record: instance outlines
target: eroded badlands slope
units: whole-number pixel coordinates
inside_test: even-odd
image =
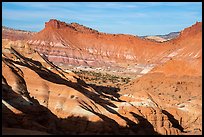
[[[119,72],[120,68],[128,68],[128,71],[143,75],[148,72],[153,68],[168,61],[173,57],[184,58],[182,57],[192,59],[201,57],[201,35],[202,23],[198,22],[192,26],[182,31],[180,35],[176,38],[166,42],[161,43],[140,38],[136,36],[119,34],[110,34],[102,33],[87,27],[74,23],[70,24],[53,19],[45,23],[45,28],[41,31],[33,36],[28,42],[31,47],[41,53],[45,54],[49,60],[57,64],[70,65],[70,64],[78,66],[80,65],[84,66],[101,67],[110,67]],[[122,71],[126,71],[127,69],[123,69]]]
[[[142,101],[142,98],[135,100],[135,104],[124,100],[121,98],[126,98],[126,94],[121,94],[107,88],[108,92],[102,92],[96,88],[94,89],[81,80],[72,72],[66,73],[50,62],[46,58],[36,52],[32,51],[32,55],[38,58],[38,60],[30,59],[33,57],[25,57],[31,55],[24,52],[23,54],[14,48],[8,48],[7,53],[3,53],[2,58],[3,62],[2,63],[3,72],[2,77],[2,97],[3,129],[14,128],[34,130],[46,132],[52,134],[180,134],[182,130],[174,127],[170,117],[161,110],[154,102],[151,98],[147,98],[147,103],[150,107],[139,105]],[[150,97],[149,95],[145,95],[145,97]]]
[[[28,40],[36,33],[34,32],[20,30],[16,30],[11,28],[5,27],[2,26],[2,38],[5,39],[9,39],[14,41],[19,40]]]
[[[167,56],[170,59],[152,69],[149,73],[137,79],[126,85],[121,88],[122,93],[127,93],[130,97],[129,96],[130,101],[137,97],[137,94],[146,93],[150,94],[154,100],[162,110],[168,111],[169,115],[173,116],[177,121],[186,133],[184,134],[201,134],[202,128],[202,23],[197,23],[192,26],[183,30],[180,36],[168,42],[174,44],[176,50],[173,51],[171,55]]]
[[[74,23],[69,24],[55,20],[51,20],[45,23],[45,28],[41,31],[32,37],[32,39],[27,42],[36,50],[47,55],[49,60],[56,62],[60,62],[70,64],[80,65],[95,66],[108,66],[121,65],[121,63],[130,64],[152,64],[157,63],[158,59],[171,53],[166,50],[172,48],[168,46],[164,46],[160,43],[142,39],[136,36],[119,34],[108,34],[99,32],[78,24]]]
[[[33,36],[32,41],[13,41],[9,39],[3,39],[2,46],[2,115],[2,119],[3,133],[7,135],[10,130],[22,132],[22,129],[32,130],[34,134],[70,134],[174,134],[202,134],[202,76],[201,70],[202,64],[202,23],[198,23],[182,31],[179,37],[164,43],[160,43],[139,39],[141,38],[125,35],[103,34],[75,23],[69,24],[63,23],[56,20],[50,20],[46,25],[45,29]],[[71,71],[65,71],[53,63],[59,62],[77,65],[81,63],[88,65],[96,66],[107,65],[110,60],[120,65],[129,63],[134,65],[139,64],[140,66],[154,64],[154,68],[150,71],[150,69],[140,69],[142,77],[136,79],[127,84],[122,86],[119,90],[112,87],[101,86],[96,84],[88,84]]]

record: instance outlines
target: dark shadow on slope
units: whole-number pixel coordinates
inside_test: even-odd
[[[153,125],[146,119],[141,116],[138,115],[132,112],[130,112],[135,118],[139,120],[139,122],[138,124],[134,122],[128,118],[124,116],[123,116],[116,111],[110,108],[112,113],[115,114],[121,118],[126,121],[127,125],[127,127],[125,127],[121,128],[119,124],[114,120],[100,113],[95,111],[90,105],[83,101],[82,101],[78,103],[80,103],[80,107],[88,111],[93,113],[98,116],[102,119],[103,119],[103,121],[108,123],[110,127],[112,127],[115,131],[115,129],[119,129],[121,133],[126,134],[128,134],[131,129],[131,131],[132,133],[137,134],[152,135],[159,135],[154,129]]]
[[[56,68],[57,72],[63,76],[65,78],[61,78],[60,76],[44,67],[42,65],[40,62],[32,60],[32,59],[27,58],[23,56],[19,53],[13,48],[11,48],[12,51],[15,56],[19,59],[20,59],[23,64],[19,64],[22,65],[26,65],[27,67],[32,66],[34,70],[38,71],[38,73],[41,74],[40,76],[45,79],[45,78],[50,81],[59,84],[67,84],[70,82],[68,81],[67,81],[66,77],[62,72],[61,74],[62,69],[55,65],[47,59],[45,55],[41,55],[41,54],[37,52],[48,64],[54,68]],[[108,98],[115,101],[122,101],[118,98],[121,96],[117,93],[121,90],[118,88],[112,87],[100,86],[93,84],[86,84],[85,81],[82,80],[78,78],[76,78],[78,83],[83,86],[86,87],[90,86],[91,87],[98,93],[102,96],[106,98]],[[54,77],[47,77],[47,75],[50,75]],[[72,86],[71,82],[69,86]],[[38,70],[40,69],[43,69],[39,71]],[[16,61],[15,63],[17,63]],[[109,95],[106,95],[107,94]]]
[[[16,50],[14,55],[18,57],[20,61],[15,61],[7,58],[3,58],[5,61],[11,64],[13,63],[16,64],[21,65],[27,67],[32,70],[34,71],[42,78],[53,83],[66,85],[67,86],[73,88],[78,91],[80,92],[92,100],[96,103],[104,107],[108,110],[109,107],[108,106],[114,107],[118,107],[109,101],[101,98],[100,95],[93,92],[91,92],[84,87],[88,87],[87,86],[85,82],[84,83],[82,82],[78,83],[74,83],[63,78],[57,74],[53,72],[41,65],[39,67],[40,62],[36,61],[34,61],[31,59],[27,58],[23,56],[19,53]],[[83,81],[81,80],[77,79],[79,80],[77,81]],[[39,63],[36,63],[37,62]]]
[[[163,113],[167,116],[169,120],[172,124],[172,127],[179,129],[181,132],[184,132],[184,128],[179,124],[179,121],[174,118],[174,116],[167,111],[166,110],[162,110],[162,114]]]
[[[31,105],[34,109],[36,107],[35,104],[39,104],[40,103],[36,100],[32,98],[28,95],[28,96],[27,100],[21,96],[25,96],[19,93],[15,93],[17,92],[13,91],[12,87],[9,85],[8,84],[6,80],[2,74],[2,99],[15,108],[19,108],[20,110],[24,110],[21,112],[27,111],[31,113],[35,112],[37,110],[35,109],[30,110],[32,109],[30,109]],[[19,101],[22,104],[20,105],[19,106]]]
[[[8,128],[16,128],[23,129],[32,130],[50,133],[50,134],[65,135],[75,135],[79,134],[84,135],[96,135],[94,134],[103,135],[120,135],[135,134],[137,135],[139,133],[132,131],[133,130],[129,127],[123,127],[119,125],[116,121],[104,115],[97,112],[93,109],[86,103],[83,101],[80,106],[87,110],[92,112],[94,114],[99,116],[103,121],[93,122],[89,121],[86,117],[78,117],[72,116],[65,118],[59,118],[48,109],[45,107],[39,104],[37,100],[33,99],[33,101],[34,105],[30,105],[28,110],[24,105],[26,101],[22,96],[18,96],[19,100],[23,100],[23,102],[19,101],[15,102],[15,103],[11,101],[16,99],[17,98],[13,98],[18,93],[16,93],[8,87],[5,87],[9,85],[4,84],[4,93],[2,97],[6,102],[16,109],[17,109],[23,112],[23,114],[16,114],[9,109],[6,105],[2,104],[2,119],[3,127]],[[8,96],[5,94],[9,94],[10,98],[5,97]],[[139,130],[143,130],[142,127],[141,129],[137,129]]]
[[[26,64],[29,62],[29,63],[33,63],[30,65],[34,65],[37,66],[42,67],[42,64],[38,61],[33,60],[29,58],[27,58],[23,56],[19,53],[12,47],[11,48],[11,53],[15,55],[13,56],[15,56],[24,63]],[[25,61],[26,62],[24,62],[24,61]]]
[[[109,112],[118,116],[127,122],[127,127],[123,127],[119,125],[116,121],[96,111],[89,105],[85,102],[81,102],[81,107],[88,111],[89,111],[96,115],[100,117],[104,121],[96,122],[91,122],[83,118],[79,117],[69,117],[64,119],[60,119],[55,115],[48,109],[40,105],[38,101],[32,98],[32,102],[36,105],[30,105],[26,106],[28,101],[23,98],[13,91],[9,91],[12,93],[22,101],[18,102],[12,102],[12,100],[5,100],[11,105],[24,113],[24,118],[27,119],[23,121],[27,124],[20,125],[16,125],[26,129],[30,129],[37,128],[34,130],[45,131],[54,134],[97,134],[95,133],[102,134],[140,134],[157,134],[155,131],[151,130],[147,133],[144,127],[144,125],[140,125],[140,123],[136,124],[135,122],[124,116],[123,116],[110,107],[117,108],[114,104],[107,100],[101,98],[99,94],[94,93],[96,92],[91,92],[84,87],[85,83],[83,84],[74,83],[65,79],[61,77],[57,74],[53,72],[42,66],[37,65],[41,62],[37,63],[32,60],[25,57],[22,58],[18,55],[20,61],[16,61],[6,58],[3,59],[7,62],[12,63],[24,66],[36,72],[40,77],[53,83],[62,84],[75,89],[83,94],[89,98],[94,102],[105,108]],[[78,121],[84,121],[86,128],[82,129],[83,125]],[[70,121],[76,121],[71,124],[70,125]],[[134,115],[137,119],[140,116]],[[152,126],[147,126],[150,128]],[[71,127],[74,126],[75,128]],[[31,123],[31,125],[28,124]]]
[[[80,107],[90,112],[91,112],[96,115],[100,117],[104,122],[108,123],[111,128],[113,128],[113,130],[114,132],[112,133],[115,133],[119,127],[119,124],[114,120],[100,113],[95,111],[90,105],[83,101],[80,101],[82,102],[78,102],[80,103]]]
[[[12,63],[10,62],[5,61],[5,58],[2,58],[2,61],[11,69],[14,74],[18,76],[18,80],[15,82],[17,82],[16,85],[18,87],[18,91],[17,92],[26,97],[29,98],[29,92],[28,94],[26,83],[22,76],[23,74],[23,72],[17,67]],[[2,82],[4,81],[5,83],[5,79],[2,75]],[[7,84],[6,82],[5,84]]]
[[[35,51],[39,54],[38,55],[42,57],[46,62],[47,63],[53,68],[61,75],[66,79],[67,79],[65,75],[63,73],[64,71],[62,69],[55,65],[47,59],[47,58],[43,53],[42,55],[37,51]],[[66,72],[65,71],[65,73],[66,73]]]
[[[5,84],[3,84],[4,88],[4,93],[2,98],[9,104],[13,107],[23,112],[25,114],[13,114],[17,116],[15,117],[12,116],[9,118],[4,113],[4,117],[7,117],[10,121],[14,120],[18,117],[17,123],[11,123],[11,127],[35,130],[47,132],[53,134],[124,134],[122,135],[131,134],[139,134],[138,131],[140,130],[145,134],[142,129],[138,129],[138,125],[129,119],[121,115],[116,111],[109,106],[115,107],[116,106],[108,103],[110,102],[100,98],[100,96],[85,89],[81,85],[77,85],[76,89],[80,92],[84,94],[96,103],[104,107],[108,111],[113,114],[117,115],[126,121],[128,126],[124,127],[120,126],[116,121],[98,112],[93,109],[85,102],[81,102],[81,107],[87,110],[100,117],[104,121],[94,122],[89,122],[86,118],[76,117],[70,117],[63,119],[59,118],[50,111],[50,110],[43,106],[41,106],[37,100],[31,97],[32,105],[19,94],[15,93],[10,87],[7,83],[3,75],[2,78]],[[24,63],[15,61],[8,59],[4,59],[6,61],[14,63],[25,66],[32,69],[40,75],[45,71],[37,67],[28,65],[29,63],[23,64],[27,61],[24,60]],[[57,76],[50,80],[56,79],[60,81],[62,85],[63,84],[70,86],[69,84],[76,84],[72,83],[67,84],[68,81],[60,77],[56,73],[51,72],[53,76]],[[50,75],[47,74],[45,78],[49,79]],[[46,71],[50,71],[48,70],[45,68]],[[156,133],[151,133],[154,134]]]
[[[2,127],[6,127],[15,128],[16,126],[16,125],[20,124],[21,120],[22,120],[22,116],[19,115],[18,117],[17,114],[16,114],[9,109],[6,105],[4,105],[3,101],[2,103],[2,113],[1,111],[2,117]]]
[[[131,113],[134,117],[138,119],[140,123],[138,124],[138,128],[141,129],[143,129],[147,134],[151,135],[153,133],[154,134],[158,134],[158,133],[154,131],[154,128],[152,124],[145,118],[133,112],[130,112],[130,115]]]
[[[39,124],[43,122],[43,118],[38,124],[39,117],[38,115],[39,115],[43,114],[46,110],[47,109],[43,109],[43,107],[39,105],[39,103],[36,99],[30,98],[30,100],[27,100],[22,97],[23,96],[13,91],[12,89],[7,83],[4,77],[2,76],[2,119],[3,127],[15,128],[19,128],[26,129],[32,128],[33,130],[44,131],[47,129],[46,127]],[[16,109],[23,113],[16,114],[9,109]],[[35,121],[31,121],[31,119],[35,119]]]
[[[118,92],[120,91],[120,89],[115,87],[110,87],[109,85],[109,87],[93,84],[88,84],[88,86],[92,87],[95,91],[101,95],[102,97],[110,99],[110,100],[122,102],[123,101],[119,99],[120,95]]]

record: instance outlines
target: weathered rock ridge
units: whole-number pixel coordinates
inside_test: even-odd
[[[20,40],[28,40],[36,33],[34,32],[20,30],[16,30],[11,28],[5,27],[2,26],[2,38],[4,39],[8,39],[13,41]]]
[[[4,133],[9,132],[29,132],[33,134],[95,134],[150,135],[155,135],[202,134],[202,27],[202,23],[198,23],[188,28],[184,29],[178,37],[169,41],[161,43],[145,40],[129,35],[101,33],[76,23],[69,24],[55,20],[50,20],[46,25],[45,29],[34,35],[31,40],[15,40],[7,38],[2,40],[2,125]],[[102,86],[95,84],[88,84],[71,71],[66,71],[55,64],[56,62],[66,64],[94,66],[100,66],[105,65],[111,67],[117,64],[118,66],[122,65],[128,71],[132,70],[142,76],[122,86],[118,89],[108,86]],[[113,70],[117,70],[116,66]]]
[[[201,37],[202,23],[199,22],[192,26],[182,31],[180,35],[176,38],[166,42],[161,43],[148,40],[142,39],[136,36],[119,34],[108,34],[99,32],[78,24],[76,23],[67,24],[67,23],[52,19],[48,22],[45,23],[45,28],[41,31],[33,36],[31,41],[29,39],[28,43],[31,47],[37,51],[46,55],[50,61],[57,63],[78,65],[99,67],[102,66],[123,66],[120,64],[128,64],[134,67],[136,64],[157,66],[158,64],[162,64],[176,57],[180,58],[181,56],[192,60],[195,58],[201,58]]]
[[[131,101],[129,100],[130,96],[125,93],[114,93],[111,91],[104,93],[96,89],[94,89],[78,78],[78,76],[70,72],[69,73],[65,72],[53,64],[44,56],[33,51],[32,56],[36,56],[37,60],[25,57],[30,55],[28,52],[23,54],[11,47],[2,57],[3,60],[2,65],[3,70],[2,79],[3,90],[2,91],[3,96],[2,100],[3,118],[3,128],[15,128],[31,130],[35,130],[52,134],[152,134],[182,134],[182,129],[176,127],[172,121],[175,119],[166,114],[151,98],[149,94],[140,93]]]

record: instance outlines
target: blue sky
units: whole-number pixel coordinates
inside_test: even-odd
[[[202,21],[202,2],[48,2],[2,2],[2,25],[5,26],[23,30],[38,31],[42,30],[44,27],[44,23],[54,18],[68,23],[75,22],[92,28],[97,30],[101,32],[112,33],[119,33],[136,35],[141,36],[146,35],[150,35],[165,34],[176,31],[180,31],[183,29],[192,25],[198,21]]]

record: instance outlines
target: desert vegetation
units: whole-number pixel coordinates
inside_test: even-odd
[[[110,84],[118,87],[125,84],[129,83],[131,80],[131,78],[129,77],[122,77],[114,75],[113,75],[106,73],[97,72],[91,71],[79,70],[81,71],[72,71],[75,73],[82,79],[88,83],[93,83],[101,85],[106,84]]]

